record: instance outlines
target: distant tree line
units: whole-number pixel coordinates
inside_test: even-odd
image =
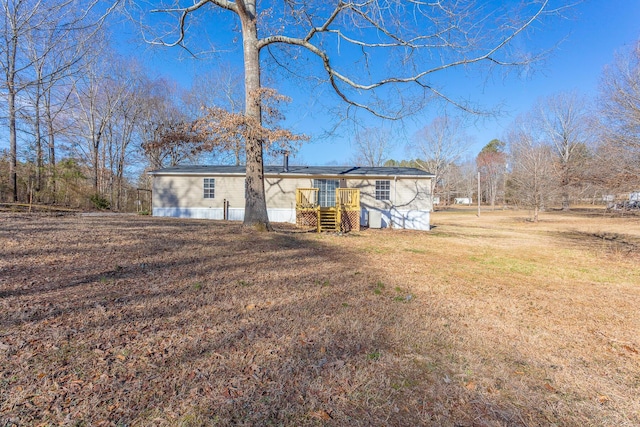
[[[606,68],[602,77],[599,95],[594,99],[588,99],[576,92],[559,93],[538,101],[529,112],[516,119],[504,137],[488,142],[473,160],[468,157],[469,138],[461,122],[445,115],[437,118],[415,134],[409,147],[414,159],[398,161],[389,158],[391,139],[377,139],[378,143],[366,145],[356,140],[357,159],[362,165],[377,166],[404,166],[420,168],[434,174],[432,193],[441,205],[453,203],[456,198],[480,199],[482,203],[492,206],[501,205],[513,205],[532,209],[535,221],[541,209],[556,207],[567,210],[577,203],[600,203],[626,197],[632,192],[640,190],[640,41],[636,46],[617,55],[615,62]],[[384,156],[367,154],[372,147]],[[367,130],[368,135],[376,135],[381,133]]]
[[[134,59],[116,54],[112,47],[106,19],[111,11],[107,9],[96,10],[96,2],[30,2],[7,0],[0,5],[6,19],[0,22],[0,95],[4,101],[0,106],[0,136],[9,142],[7,149],[0,149],[0,202],[55,204],[78,208],[108,208],[122,211],[136,209],[138,188],[150,189],[146,173],[151,169],[215,159],[216,163],[242,164],[245,160],[241,134],[251,127],[240,114],[244,109],[242,81],[236,77],[238,71],[223,66],[210,73],[202,73],[188,91],[168,79],[150,77],[151,72]],[[265,88],[260,95],[265,121],[262,134],[273,151],[305,139],[278,128],[277,124],[282,118],[277,107],[285,98]]]

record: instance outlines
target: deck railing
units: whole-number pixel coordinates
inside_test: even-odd
[[[360,193],[359,189],[349,188],[337,188],[336,191],[336,206],[343,210],[360,210]]]
[[[296,188],[296,209],[301,210],[316,209],[318,206],[318,188]]]

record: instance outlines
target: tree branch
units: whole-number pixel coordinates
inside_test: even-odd
[[[443,100],[467,112],[480,113],[450,98],[430,83],[424,81],[427,76],[449,69],[454,69],[482,62],[486,62],[503,66],[520,66],[531,62],[531,57],[521,61],[505,61],[495,56],[543,14],[548,6],[548,0],[544,0],[532,13],[530,17],[512,30],[495,44],[484,51],[427,68],[417,68],[414,74],[406,76],[393,76],[370,82],[359,81],[338,70],[332,62],[330,53],[322,44],[322,39],[314,41],[320,34],[333,34],[339,39],[361,48],[384,49],[404,48],[413,51],[428,51],[432,49],[449,48],[455,51],[473,48],[475,39],[469,39],[468,32],[460,31],[468,44],[458,45],[446,38],[449,33],[459,29],[454,21],[430,35],[420,35],[407,38],[385,26],[384,18],[366,10],[364,6],[371,6],[377,2],[369,1],[359,4],[348,2],[339,2],[321,26],[313,27],[303,38],[284,35],[273,35],[260,39],[258,45],[259,49],[272,45],[279,44],[301,47],[319,58],[334,90],[341,99],[349,104],[366,110],[380,117],[397,119],[399,115],[390,115],[377,112],[370,106],[355,100],[348,96],[340,85],[343,84],[359,91],[372,91],[386,86],[400,84],[414,84]],[[361,40],[345,35],[341,29],[330,28],[340,15],[349,13],[363,21],[369,28],[390,41],[373,42],[366,40]],[[438,2],[437,7],[444,11],[445,15],[452,12],[445,9]],[[419,6],[434,5],[421,2],[411,2]],[[482,31],[481,25],[478,31]],[[441,42],[430,42],[437,40]]]
[[[191,6],[183,8],[172,8],[154,9],[150,11],[153,13],[180,13],[178,29],[179,33],[178,38],[173,42],[166,42],[162,40],[147,40],[145,37],[145,42],[154,45],[159,45],[169,47],[181,46],[191,53],[194,56],[182,43],[184,39],[186,31],[185,28],[186,19],[189,14],[203,7],[208,3],[211,3],[224,9],[232,11],[239,15],[238,4],[225,0],[199,0]]]

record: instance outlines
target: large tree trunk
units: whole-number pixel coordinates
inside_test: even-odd
[[[246,141],[246,182],[245,205],[244,226],[268,231],[272,230],[269,222],[266,205],[264,182],[263,145],[260,139],[253,137],[248,137]],[[257,29],[255,13],[255,2],[251,5],[247,4],[246,16],[241,15],[243,38],[245,81],[245,113],[247,117],[254,119],[257,123],[261,123],[260,80],[260,71]]]
[[[53,203],[56,204],[56,168],[55,145],[55,134],[51,112],[50,98],[46,95],[45,100],[45,113],[47,125],[48,150],[49,158],[49,186],[51,193],[51,198]]]
[[[100,133],[95,138],[93,142],[92,164],[93,172],[93,184],[94,194],[99,194],[99,172],[100,168],[99,159],[99,149]]]
[[[39,84],[38,84],[34,109],[34,129],[36,148],[36,180],[35,184],[36,196],[36,200],[40,202],[40,192],[42,189],[42,176],[44,165],[40,124],[40,101],[41,97]]]
[[[10,183],[12,190],[12,201],[17,203],[18,199],[17,166],[17,144],[16,121],[15,92],[13,91],[12,82],[11,82],[8,95],[9,122],[10,138],[10,164],[9,169],[10,179]]]
[[[562,165],[562,176],[561,180],[562,196],[562,211],[570,211],[570,206],[569,185],[570,183],[568,162],[564,161]]]

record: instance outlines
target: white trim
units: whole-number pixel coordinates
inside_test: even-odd
[[[244,219],[244,213],[245,209],[243,208],[228,208],[228,220],[235,221],[243,221]]]
[[[270,221],[275,222],[281,222],[296,223],[296,211],[294,207],[294,209],[286,208],[267,208],[268,217]]]
[[[152,216],[165,217],[187,218],[202,219],[206,219],[223,220],[223,208],[199,208],[177,207],[166,207],[162,208],[158,207],[153,207],[152,212]]]
[[[200,208],[194,207],[172,208],[162,208],[154,207],[152,212],[153,216],[162,217],[189,218],[202,219],[223,220],[223,208]],[[283,222],[296,223],[296,214],[295,209],[283,209],[267,208],[269,220],[273,222]],[[228,219],[232,221],[243,221],[245,208],[228,208]]]

